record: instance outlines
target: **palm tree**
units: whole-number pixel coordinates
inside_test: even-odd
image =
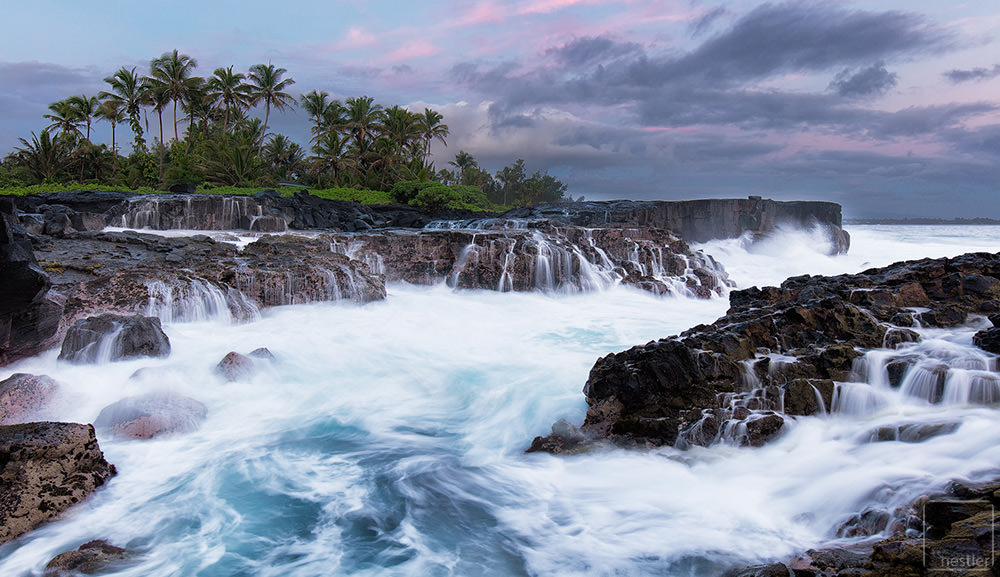
[[[327,92],[314,90],[300,96],[300,105],[309,115],[315,125],[322,125],[328,108],[330,104],[327,100],[329,96]]]
[[[117,124],[125,120],[125,112],[123,104],[118,100],[106,100],[100,104],[95,116],[110,123],[112,130],[112,149],[115,157],[117,157],[116,132],[116,128]]]
[[[461,149],[456,155],[454,161],[449,161],[449,164],[458,168],[459,172],[458,181],[464,185],[463,179],[466,169],[479,166],[477,162],[473,156]]]
[[[417,152],[417,143],[421,142],[422,134],[418,116],[405,109],[398,106],[393,106],[384,110],[383,115],[383,131],[401,151],[406,150],[412,152]]]
[[[246,75],[233,72],[233,65],[226,68],[217,68],[207,82],[206,101],[216,108],[224,111],[223,131],[228,130],[231,112],[235,111],[239,113],[250,104],[252,87],[245,82]]]
[[[332,174],[332,184],[338,183],[341,172],[350,167],[351,162],[347,155],[348,143],[346,137],[335,131],[327,131],[318,137],[312,149],[314,153],[310,163],[309,171],[316,175],[319,187],[322,188],[322,175],[328,172]]]
[[[86,139],[90,141],[90,136],[92,120],[96,115],[98,110],[99,104],[97,97],[89,97],[84,95],[70,97],[67,101],[76,111],[77,115],[86,125]]]
[[[161,147],[164,146],[163,127],[162,114],[165,107],[170,100],[166,85],[158,79],[151,77],[145,77],[143,80],[143,104],[151,107],[158,114],[159,134],[159,142]]]
[[[58,130],[62,134],[69,134],[78,136],[82,136],[79,126],[83,121],[79,114],[79,109],[70,102],[70,98],[52,103],[47,108],[53,113],[42,115],[45,118],[53,122],[43,130],[47,132],[54,129]]]
[[[59,137],[52,138],[48,130],[43,130],[40,136],[31,135],[31,141],[19,138],[22,147],[16,147],[13,157],[16,163],[22,166],[40,183],[54,178],[67,169],[71,159],[71,151],[67,139]]]
[[[345,125],[350,132],[354,146],[361,150],[367,149],[373,133],[378,129],[382,119],[382,106],[374,103],[375,99],[369,96],[359,96],[347,99],[347,109],[345,113]]]
[[[140,150],[145,148],[142,125],[139,121],[139,114],[142,106],[143,96],[142,82],[134,67],[130,69],[122,67],[113,75],[105,78],[104,81],[109,84],[110,91],[101,92],[98,97],[106,102],[117,102],[119,107],[128,117],[134,135],[135,149]]]
[[[189,56],[179,53],[176,49],[169,53],[164,53],[160,58],[154,59],[151,63],[151,76],[164,85],[168,98],[173,101],[173,116],[175,140],[179,140],[177,124],[177,105],[185,96],[190,91],[199,83],[200,79],[195,79],[192,75],[193,69],[197,66],[197,62]]]
[[[437,139],[441,141],[446,147],[447,144],[445,139],[449,134],[449,127],[441,122],[444,118],[441,114],[429,108],[425,108],[424,113],[418,116],[418,122],[420,126],[424,142],[424,162],[426,165],[430,152],[430,144],[432,140]]]
[[[264,148],[262,156],[262,160],[277,181],[286,181],[294,174],[299,173],[304,163],[304,153],[299,145],[283,135],[277,134],[272,137]]]
[[[279,110],[294,106],[295,98],[284,91],[296,82],[290,78],[281,79],[287,70],[283,68],[277,68],[272,64],[268,63],[267,65],[261,64],[254,65],[250,68],[248,78],[252,87],[252,103],[256,105],[263,102],[265,106],[265,114],[263,132],[266,133],[271,108],[273,107]],[[263,140],[260,140],[259,149],[263,149]]]

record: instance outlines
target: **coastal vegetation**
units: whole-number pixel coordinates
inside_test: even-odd
[[[270,63],[253,65],[243,73],[232,66],[216,68],[208,78],[196,75],[198,61],[173,49],[150,62],[147,74],[124,66],[103,79],[107,88],[96,95],[73,95],[51,104],[43,118],[48,123],[38,132],[21,138],[18,146],[0,161],[0,194],[18,194],[71,189],[161,191],[177,184],[193,186],[199,192],[249,193],[288,185],[320,196],[371,203],[406,202],[418,207],[492,210],[557,201],[565,197],[566,185],[544,172],[527,173],[523,158],[493,173],[481,168],[473,155],[461,149],[445,168],[437,169],[430,159],[433,145],[446,146],[450,131],[441,113],[429,108],[415,112],[397,105],[384,106],[368,95],[334,99],[325,91],[311,90],[296,97],[290,91],[295,82],[287,70]],[[306,147],[271,129],[272,116],[300,106],[310,117],[312,137]],[[91,141],[92,129],[100,121],[111,126],[111,145]],[[122,153],[122,132],[131,132],[131,152]],[[156,132],[151,134],[150,119],[155,117]]]

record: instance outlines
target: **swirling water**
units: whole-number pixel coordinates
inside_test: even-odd
[[[534,435],[545,434],[558,418],[580,423],[587,408],[580,389],[597,357],[714,320],[726,311],[726,299],[660,298],[622,287],[586,294],[502,293],[393,285],[384,303],[324,303],[267,309],[259,322],[238,324],[210,321],[165,323],[174,350],[168,358],[86,366],[57,363],[55,350],[2,369],[0,379],[16,371],[48,374],[62,383],[62,394],[43,417],[91,423],[103,407],[123,397],[163,389],[198,399],[210,412],[197,432],[147,441],[127,441],[100,436],[101,447],[120,472],[109,485],[56,521],[0,548],[0,575],[39,575],[50,557],[98,537],[140,552],[133,563],[108,573],[122,576],[337,575],[714,575],[727,566],[779,558],[835,540],[838,525],[869,506],[891,509],[951,480],[1000,477],[1000,433],[995,409],[961,401],[937,404],[882,385],[879,370],[867,370],[870,385],[842,386],[843,413],[799,419],[780,439],[758,450],[719,445],[689,450],[626,451],[611,448],[569,457],[522,453]],[[851,227],[853,246],[848,256],[824,257],[821,238],[810,232],[786,231],[777,242],[747,248],[738,241],[718,241],[700,246],[724,264],[738,285],[773,284],[792,274],[853,272],[901,259],[1000,250],[1000,227]],[[214,366],[230,349],[245,353],[263,345],[277,356],[249,380],[227,383],[213,373]],[[870,430],[901,423],[961,423],[953,432],[918,443],[868,442]],[[969,347],[971,328],[928,333],[924,348]],[[137,369],[147,367],[141,379],[129,379]]]

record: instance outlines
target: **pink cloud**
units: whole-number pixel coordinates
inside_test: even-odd
[[[487,0],[478,2],[467,12],[456,19],[456,23],[462,26],[480,24],[498,23],[506,20],[509,15],[509,10],[504,6],[492,1]]]
[[[383,60],[388,63],[396,63],[434,56],[440,53],[440,49],[430,42],[423,40],[417,40],[409,42],[397,49],[386,54]]]
[[[581,3],[584,0],[532,0],[518,7],[517,14],[529,14],[548,13]]]
[[[374,45],[378,38],[373,34],[359,28],[350,28],[345,41],[351,45],[357,47]]]

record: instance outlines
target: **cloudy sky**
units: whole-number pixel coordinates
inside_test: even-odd
[[[591,199],[624,198],[675,199],[758,195],[778,199],[823,199],[843,203],[846,216],[1000,216],[1000,1],[886,0],[762,3],[750,0],[553,0],[408,2],[393,0],[289,0],[271,3],[221,0],[157,2],[111,0],[83,5],[62,0],[7,3],[0,43],[0,155],[10,151],[20,137],[43,128],[47,104],[74,94],[95,94],[105,88],[102,79],[124,65],[146,72],[150,59],[175,48],[195,58],[204,77],[220,66],[246,67],[268,61],[287,69],[296,95],[316,89],[340,98],[369,95],[381,103],[438,109],[451,129],[447,148],[438,145],[434,157],[440,169],[461,149],[472,153],[484,167],[495,170],[521,156],[531,170],[546,170],[569,184],[571,194]],[[308,122],[302,110],[278,115],[273,128],[308,146]],[[110,140],[108,127],[101,127],[96,138]]]

